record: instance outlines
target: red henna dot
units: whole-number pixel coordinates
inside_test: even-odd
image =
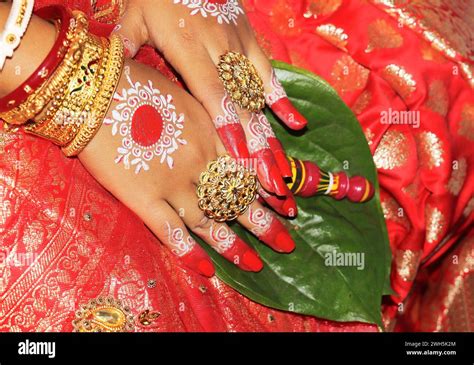
[[[153,145],[160,139],[163,129],[163,120],[160,113],[153,107],[149,105],[142,105],[137,109],[132,118],[131,131],[131,135],[134,141],[142,146],[147,147]]]
[[[226,4],[228,0],[208,0],[208,3],[218,4],[222,5]]]

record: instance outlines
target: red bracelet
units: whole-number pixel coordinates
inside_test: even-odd
[[[44,19],[51,20],[57,20],[60,25],[60,31],[53,47],[44,61],[28,79],[11,93],[0,99],[0,112],[5,112],[11,110],[19,105],[26,100],[33,92],[39,88],[56,69],[64,58],[65,54],[68,49],[68,43],[67,36],[70,25],[73,18],[71,12],[66,8],[62,6],[49,6],[39,10],[36,14]]]

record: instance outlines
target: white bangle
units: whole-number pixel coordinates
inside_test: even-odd
[[[0,34],[0,70],[3,69],[4,64],[7,57],[12,57],[15,49],[19,46],[21,39],[26,31],[33,12],[34,0],[13,0],[12,8],[4,29]]]

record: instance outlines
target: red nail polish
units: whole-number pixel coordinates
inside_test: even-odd
[[[297,207],[296,202],[293,196],[292,195],[288,195],[286,199],[282,206],[282,208],[285,213],[288,217],[292,218],[296,217],[297,213]]]
[[[211,277],[215,274],[215,270],[213,265],[209,260],[203,259],[198,264],[197,268],[199,272],[203,275],[207,277]]]
[[[290,163],[287,158],[286,154],[283,147],[278,139],[274,137],[271,137],[267,139],[276,161],[283,177],[292,177],[292,172]]]
[[[276,248],[281,252],[285,253],[289,253],[293,251],[296,247],[294,242],[291,236],[288,232],[284,231],[280,231],[276,236],[275,243],[275,248]]]
[[[274,164],[271,168],[270,172],[270,176],[273,182],[274,190],[277,195],[281,196],[285,196],[287,193],[287,187],[285,183],[282,178],[280,169],[275,165]]]
[[[304,128],[307,124],[307,120],[301,115],[293,105],[288,98],[283,98],[278,101],[272,105],[272,109],[275,113],[286,125],[292,129],[296,130],[300,130]]]
[[[263,263],[257,253],[252,250],[248,250],[243,254],[242,258],[241,263],[242,268],[247,269],[248,267],[248,271],[258,272],[262,270],[263,267]]]

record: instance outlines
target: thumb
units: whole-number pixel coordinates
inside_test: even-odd
[[[148,32],[140,9],[136,7],[128,7],[124,15],[111,33],[119,35],[122,39],[124,46],[125,57],[130,58],[135,56],[142,45],[146,43],[148,39]]]

